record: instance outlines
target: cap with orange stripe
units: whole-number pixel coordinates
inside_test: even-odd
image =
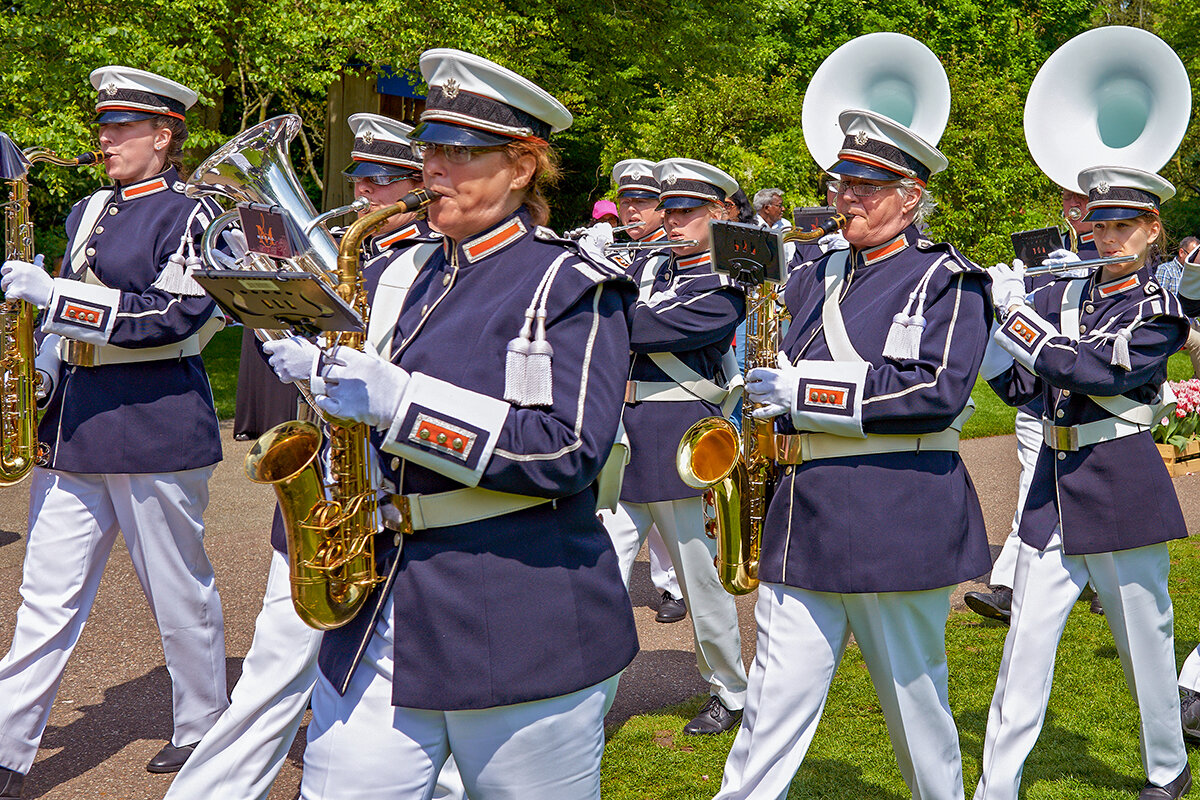
[[[138,69],[110,64],[95,70],[90,75],[90,83],[98,92],[95,124],[103,124],[138,121],[162,115],[184,120],[186,110],[196,103],[197,93],[181,84],[153,73]]]
[[[827,171],[835,175],[879,181],[893,181],[906,178],[914,179],[924,186],[931,175],[944,170],[948,165],[948,160],[937,148],[903,125],[885,116],[869,111],[852,109],[841,112],[838,119],[845,137],[837,162]]]
[[[1115,166],[1099,166],[1080,171],[1078,178],[1080,185],[1088,190],[1088,204],[1084,221],[1089,222],[1136,218],[1144,214],[1158,215],[1161,204],[1175,195],[1175,187],[1168,181],[1154,173],[1132,168]]]

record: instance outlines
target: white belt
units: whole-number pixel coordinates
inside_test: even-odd
[[[96,367],[104,365],[175,359],[199,355],[202,350],[201,338],[198,333],[183,341],[169,345],[147,348],[125,348],[112,345],[98,345],[65,338],[62,341],[62,360],[69,365],[84,367]]]
[[[551,498],[536,497],[471,487],[433,494],[390,495],[383,511],[384,526],[391,530],[402,531],[410,530],[405,522],[409,523],[414,531],[468,524],[504,515],[550,502]],[[407,520],[401,518],[407,509]]]
[[[942,431],[920,435],[894,435],[872,434],[864,439],[858,439],[817,432],[774,436],[775,460],[781,464],[799,464],[815,460],[886,453],[937,451],[958,451],[960,432],[951,428]]]
[[[1072,426],[1055,426],[1048,420],[1042,419],[1043,439],[1047,446],[1056,451],[1077,451],[1081,448],[1139,433],[1148,430],[1147,426],[1129,422],[1116,417],[1104,419]]]
[[[654,402],[680,402],[701,400],[701,397],[672,381],[666,382],[634,381],[627,381],[625,397],[625,403]]]

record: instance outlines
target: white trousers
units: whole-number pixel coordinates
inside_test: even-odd
[[[222,609],[211,565],[204,549],[202,516],[208,502],[208,483],[213,467],[166,474],[79,474],[37,468],[31,475],[30,526],[26,547],[20,605],[10,650],[0,662],[0,765],[25,774],[32,765],[64,670],[92,606],[118,530],[122,533],[135,571],[159,627],[168,672],[171,676],[174,729],[171,741],[178,746],[199,741],[227,706]]]
[[[912,592],[841,594],[809,591],[765,582],[760,584],[756,612],[758,639],[745,714],[727,760],[717,800],[784,798],[815,734],[833,678],[852,632],[862,653],[881,706],[900,771],[915,800],[962,800],[963,786],[958,735],[948,702],[948,669],[945,648],[945,629],[952,587]]]
[[[682,593],[670,554],[661,536],[656,527],[652,527],[647,537],[647,545],[649,553],[649,568],[651,581],[660,595],[665,592],[677,599],[682,598]]]
[[[525,703],[480,710],[436,711],[391,706],[393,655],[392,605],[389,601],[345,696],[340,696],[324,676],[319,676],[312,700],[313,718],[309,726],[301,795],[304,800],[429,800],[436,796],[438,775],[451,753],[469,796],[484,800],[600,800],[600,762],[604,746],[603,716],[616,687],[617,677],[567,695]]]
[[[1017,454],[1021,469],[1018,486],[1017,503],[1010,532],[992,568],[988,584],[1009,587],[1013,586],[1017,557],[1021,540],[1018,534],[1022,513],[1031,483],[1037,459],[1043,440],[1042,425],[1040,419],[1019,410],[1016,415],[1015,425],[1017,441]]]
[[[602,512],[602,520],[613,542],[623,579],[628,588],[634,560],[651,526],[657,527],[679,577],[680,587],[693,627],[697,665],[702,677],[728,709],[737,710],[745,705],[747,678],[741,655],[741,642],[735,599],[721,586],[713,561],[716,554],[716,543],[704,534],[702,498],[697,497],[644,504],[620,502],[616,513]]]
[[[241,676],[233,691],[229,707],[207,734],[175,778],[166,796],[170,800],[210,800],[215,797],[230,800],[265,800],[299,729],[318,673],[317,658],[323,634],[305,624],[295,612],[291,598],[288,561],[284,555],[273,550],[262,609],[257,618],[252,644],[244,659]]]
[[[981,777],[974,800],[1017,800],[1024,764],[1043,726],[1053,679],[1056,650],[1071,609],[1090,579],[1100,598],[1132,694],[1139,707],[1141,756],[1148,780],[1161,787],[1177,777],[1187,763],[1180,723],[1180,708],[1175,679],[1172,601],[1167,592],[1169,558],[1166,544],[1092,555],[1066,556],[1057,530],[1043,552],[1022,543],[1017,563],[1010,628],[1006,638],[985,736]]]

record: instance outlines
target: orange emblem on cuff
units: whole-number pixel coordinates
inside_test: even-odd
[[[1009,333],[1016,337],[1028,347],[1033,345],[1039,336],[1041,332],[1030,325],[1024,320],[1018,317],[1012,320],[1009,324],[1008,329]]]
[[[848,392],[846,388],[814,384],[809,384],[806,389],[805,400],[805,405],[819,407],[845,409],[848,403]]]
[[[416,427],[410,436],[411,439],[456,458],[465,459],[471,448],[475,437],[469,432],[451,425],[438,423],[421,414],[418,418]]]

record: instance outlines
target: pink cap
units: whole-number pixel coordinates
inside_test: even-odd
[[[607,215],[618,216],[618,210],[616,204],[610,200],[599,200],[594,203],[592,213],[592,219],[598,220]]]

